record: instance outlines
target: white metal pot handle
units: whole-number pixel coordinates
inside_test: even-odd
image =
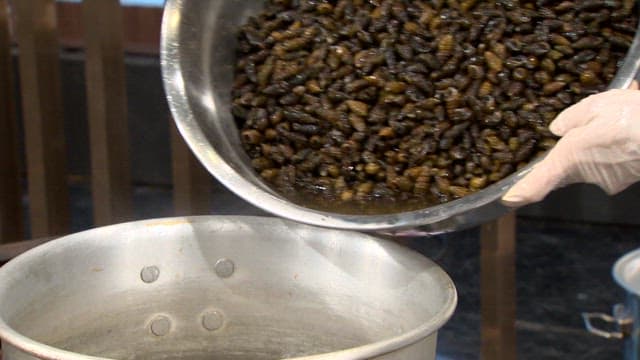
[[[598,312],[585,312],[581,314],[583,318],[586,330],[592,334],[609,339],[623,339],[630,335],[633,327],[633,318],[623,304],[616,304],[613,308],[612,315]],[[603,330],[592,324],[592,320],[599,320],[616,325],[616,331]]]

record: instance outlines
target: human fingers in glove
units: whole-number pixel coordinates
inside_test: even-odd
[[[573,183],[590,183],[598,185],[609,194],[614,194],[623,190],[640,179],[640,91],[635,83],[632,89],[620,90],[611,90],[588,97],[562,112],[550,125],[550,130],[555,134],[562,137],[542,161],[537,163],[529,173],[506,193],[502,199],[505,204],[511,206],[520,206],[542,200],[553,189]]]

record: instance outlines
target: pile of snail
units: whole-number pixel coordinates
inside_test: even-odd
[[[386,213],[418,209],[464,197],[505,178],[554,145],[556,140],[547,127],[560,111],[587,96],[604,90],[613,78],[635,35],[637,24],[635,0],[530,1],[506,0],[485,1],[465,0],[269,0],[261,13],[248,19],[238,35],[236,71],[232,94],[232,113],[238,125],[243,147],[257,172],[274,190],[307,207],[353,214]]]

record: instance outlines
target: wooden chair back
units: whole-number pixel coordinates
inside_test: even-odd
[[[57,5],[55,0],[0,0],[0,242],[10,242],[24,239],[22,199],[26,196],[31,237],[37,238],[67,234],[70,228],[70,212],[63,102],[60,68],[59,28],[56,13]],[[88,130],[89,136],[91,186],[94,227],[132,220],[132,183],[127,112],[127,106],[140,106],[135,99],[126,99],[123,33],[123,9],[118,0],[84,0],[75,15],[81,16],[83,21],[66,21],[63,25],[82,26],[85,67]],[[174,205],[177,214],[184,215],[208,212],[208,193],[210,189],[210,178],[191,154],[176,131],[172,129]],[[21,120],[16,116],[14,87],[19,79]],[[19,78],[15,80],[11,51],[17,49]],[[22,126],[25,139],[19,139],[18,130]],[[24,144],[24,154],[20,153],[20,143]],[[23,191],[26,176],[26,191]]]

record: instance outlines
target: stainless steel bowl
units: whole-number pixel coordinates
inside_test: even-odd
[[[204,166],[226,187],[254,205],[279,216],[305,223],[326,227],[364,231],[382,231],[399,235],[407,232],[427,234],[450,231],[477,225],[498,217],[509,211],[500,201],[501,196],[531,169],[532,164],[483,190],[455,201],[419,210],[385,215],[348,215],[319,211],[296,205],[274,191],[257,176],[241,146],[236,126],[230,112],[230,92],[234,71],[234,58],[237,30],[247,17],[256,13],[262,8],[263,0],[167,0],[165,7],[161,39],[161,60],[164,82],[170,107],[181,134]],[[625,61],[612,83],[610,88],[627,88],[640,68],[640,36],[636,35]]]
[[[61,360],[118,359],[253,359],[303,358],[309,360],[378,359],[382,360],[417,359],[433,360],[435,356],[437,331],[452,315],[458,298],[452,281],[435,263],[400,245],[359,233],[318,228],[275,218],[212,216],[150,220],[99,228],[57,239],[27,252],[0,268],[0,335],[4,360],[41,359]]]

